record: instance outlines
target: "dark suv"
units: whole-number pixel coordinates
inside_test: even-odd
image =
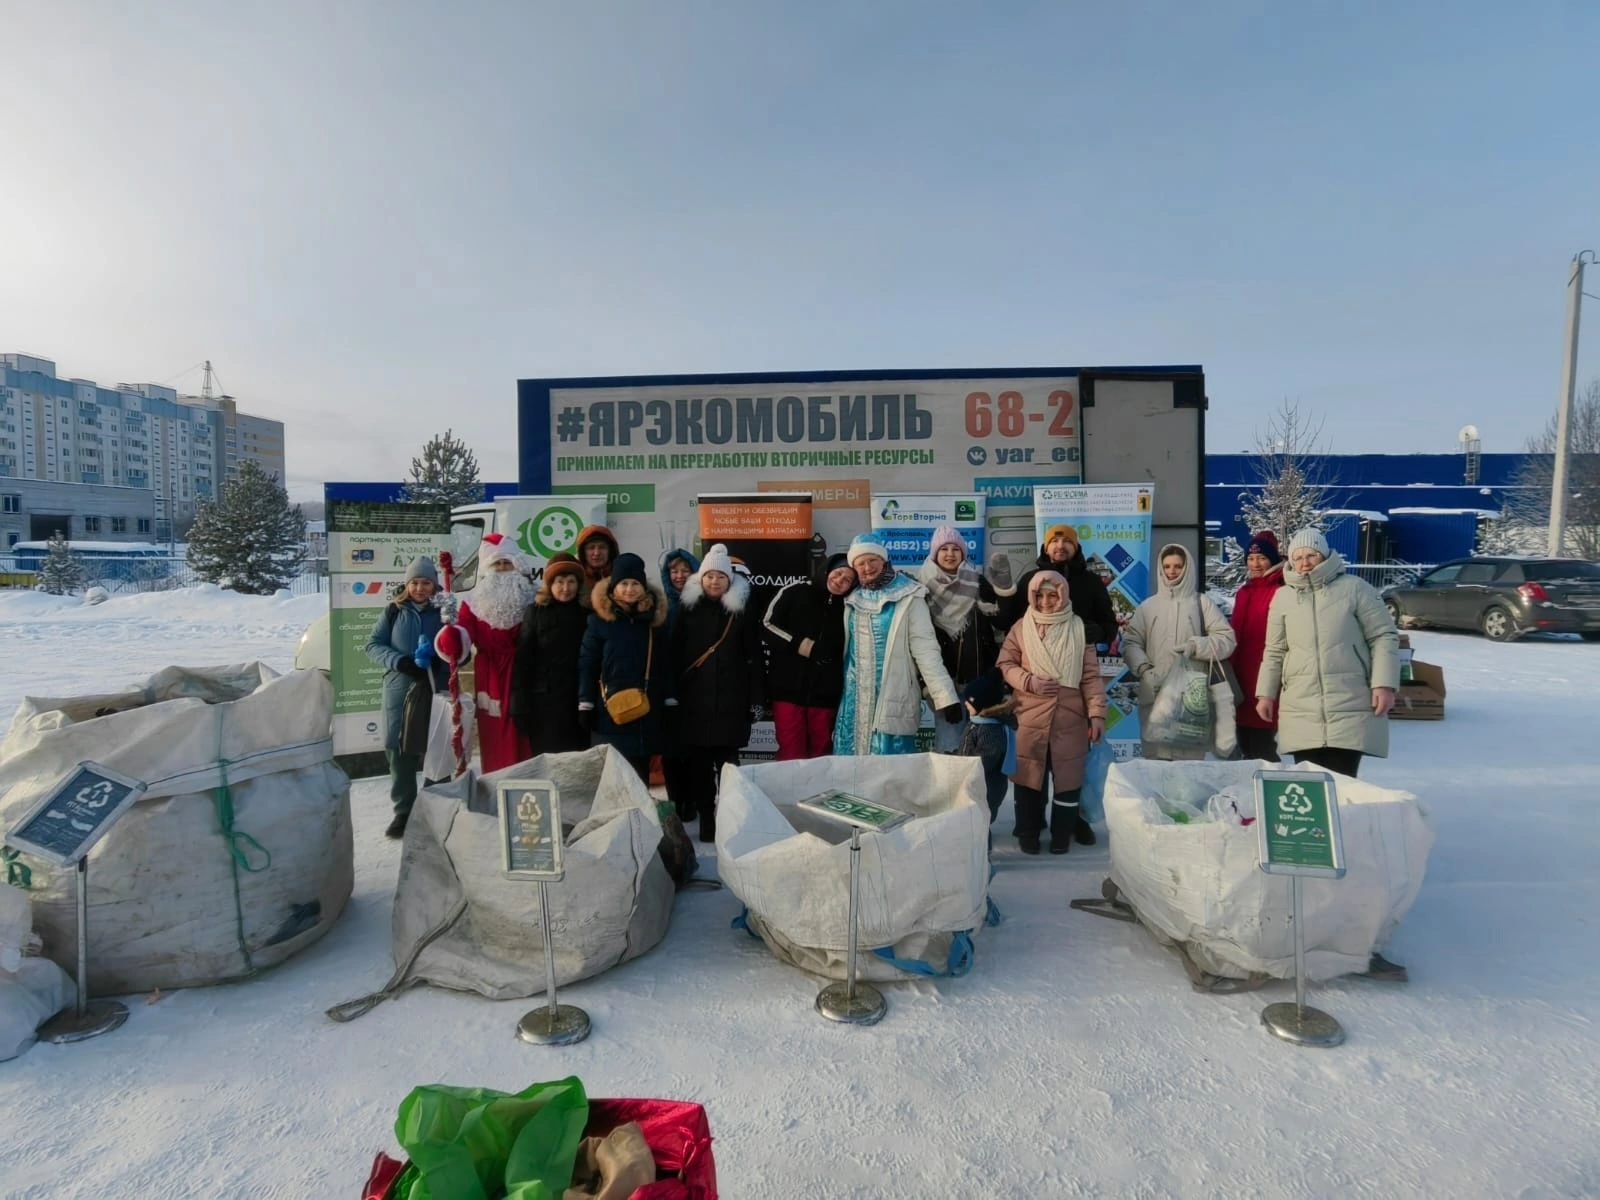
[[[1441,564],[1411,583],[1392,586],[1381,593],[1396,625],[1478,629],[1492,640],[1507,641],[1531,632],[1578,632],[1586,641],[1600,641],[1600,565],[1576,559],[1542,558],[1475,557]]]

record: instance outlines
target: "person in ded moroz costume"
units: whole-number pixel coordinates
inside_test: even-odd
[[[526,563],[514,547],[498,532],[486,534],[478,552],[479,573],[477,583],[465,599],[448,596],[443,605],[444,619],[466,633],[475,656],[475,716],[482,771],[489,774],[532,757],[531,747],[512,716],[513,675],[524,616],[537,591],[526,573]],[[439,644],[440,655],[449,659],[450,640],[441,629]]]

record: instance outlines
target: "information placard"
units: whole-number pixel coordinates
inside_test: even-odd
[[[559,795],[556,785],[548,780],[502,781],[497,788],[500,814],[503,872],[507,877],[533,881],[556,882],[564,877]]]
[[[1260,869],[1270,873],[1340,878],[1345,874],[1336,790],[1332,778],[1323,772],[1257,771],[1254,776],[1258,818],[1257,825]]]
[[[6,844],[58,867],[73,866],[104,836],[116,819],[145,793],[146,784],[89,761],[82,762],[5,836]]]
[[[891,808],[839,790],[832,790],[798,801],[799,807],[851,826],[876,832],[885,832],[912,819],[912,814]]]

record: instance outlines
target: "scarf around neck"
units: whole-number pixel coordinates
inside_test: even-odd
[[[963,562],[954,575],[947,573],[930,557],[921,567],[917,578],[926,590],[930,614],[936,626],[950,637],[959,637],[964,629],[970,613],[979,596],[979,573],[971,563]]]
[[[1025,667],[1032,674],[1051,679],[1066,688],[1077,689],[1081,681],[1085,643],[1083,622],[1067,605],[1053,614],[1042,614],[1031,608],[1023,615],[1021,640]]]

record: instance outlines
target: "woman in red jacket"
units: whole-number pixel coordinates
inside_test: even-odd
[[[1247,579],[1235,597],[1230,621],[1237,636],[1237,645],[1231,660],[1246,700],[1237,707],[1236,726],[1241,758],[1280,762],[1276,744],[1276,721],[1268,723],[1259,717],[1254,704],[1255,690],[1264,652],[1269,609],[1277,590],[1283,586],[1283,563],[1276,536],[1269,530],[1254,534],[1246,550]]]

